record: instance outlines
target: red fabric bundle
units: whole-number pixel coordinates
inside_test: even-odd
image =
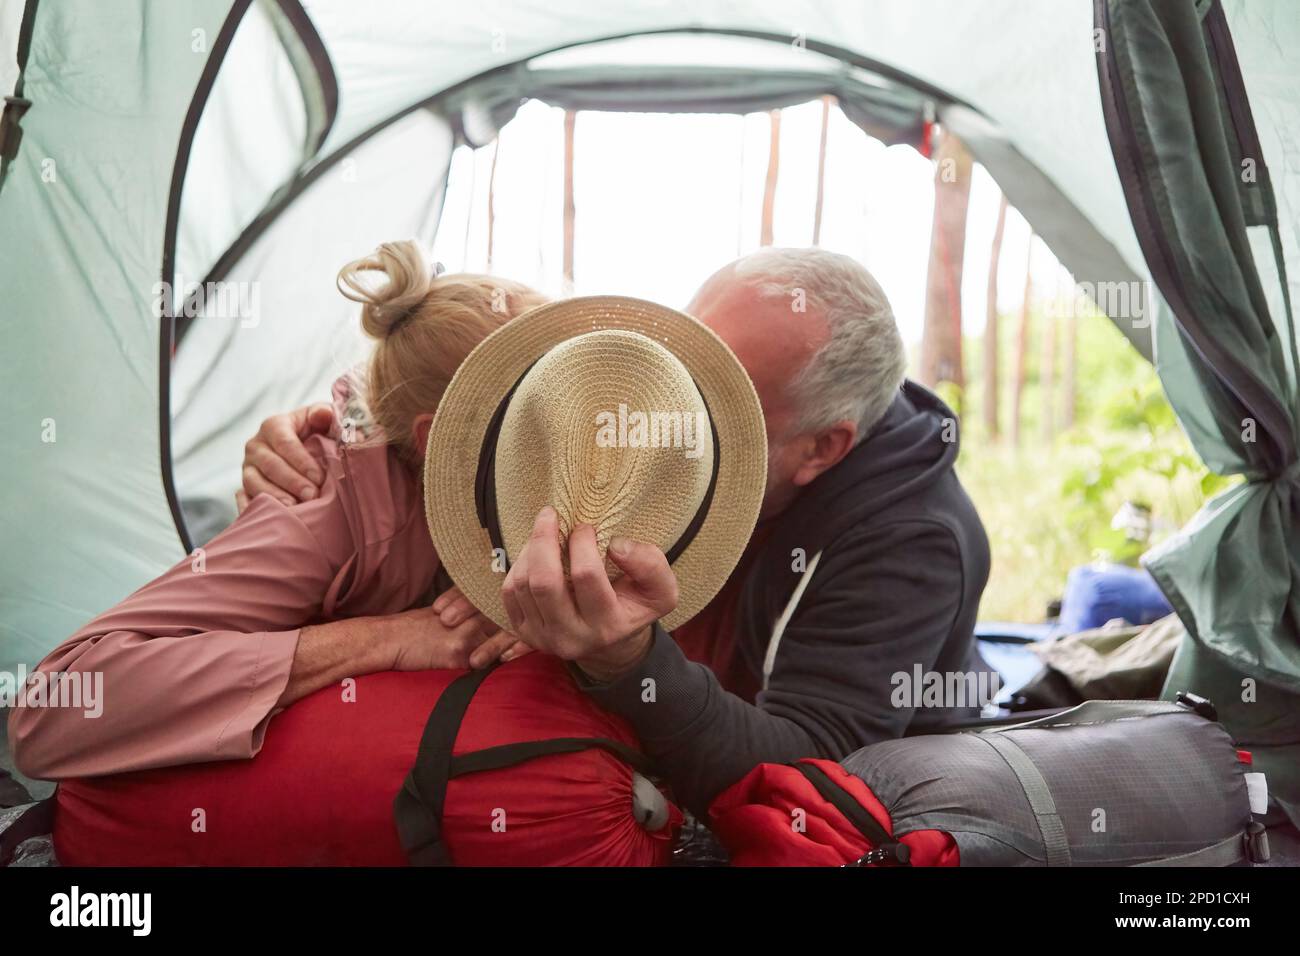
[[[57,857],[70,866],[275,865],[406,865],[394,820],[393,801],[412,766],[427,719],[438,697],[462,671],[383,672],[357,678],[353,695],[343,686],[329,686],[295,703],[271,720],[261,752],[254,758],[67,781],[58,790],[54,834]],[[460,775],[449,781],[441,834],[456,865],[655,865],[666,863],[681,816],[673,807],[668,824],[653,834],[639,826],[632,813],[632,769],[606,750],[588,749],[573,753],[544,755],[510,767]],[[532,653],[493,671],[472,698],[456,739],[455,755],[499,745],[561,737],[601,737],[638,747],[626,723],[602,710],[575,686],[559,660]]]
[[[841,866],[853,863],[873,848],[861,832],[792,765],[762,764],[716,798],[710,809],[712,830],[731,853],[732,866]],[[957,845],[949,833],[928,830],[909,833],[898,839],[910,849],[912,866],[956,866],[959,862]],[[833,761],[815,759],[800,761],[818,767],[858,802],[892,836],[891,817],[865,783]]]

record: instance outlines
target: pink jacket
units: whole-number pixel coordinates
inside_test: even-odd
[[[419,483],[386,445],[346,446],[316,435],[306,443],[328,474],[318,498],[289,508],[267,495],[259,495],[241,517],[203,548],[86,625],[41,661],[42,672],[102,672],[102,714],[94,719],[78,708],[13,707],[8,718],[9,739],[17,766],[29,776],[52,779],[86,776],[219,759],[249,758],[257,753],[286,683],[301,627],[324,620],[401,612],[428,598],[438,564],[427,530]]]

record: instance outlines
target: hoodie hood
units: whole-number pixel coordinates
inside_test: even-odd
[[[860,520],[932,485],[954,468],[959,450],[957,417],[949,407],[932,392],[910,380],[905,382],[884,416],[868,436],[838,465],[819,478],[808,489],[811,497],[829,499],[837,502],[835,509],[848,523]]]

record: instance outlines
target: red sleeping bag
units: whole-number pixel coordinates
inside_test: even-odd
[[[54,834],[57,859],[70,866],[277,865],[404,865],[409,861],[394,816],[394,801],[416,762],[433,706],[456,680],[465,713],[450,730],[455,757],[436,821],[442,852],[456,865],[654,865],[666,863],[681,816],[672,805],[653,833],[642,827],[633,814],[633,768],[618,754],[638,745],[626,724],[598,707],[578,689],[558,659],[532,653],[487,673],[454,671],[388,672],[356,678],[354,693],[337,684],[305,697],[272,719],[261,751],[253,758],[66,781],[58,787]],[[570,738],[564,750],[538,753],[535,743],[559,738]],[[482,758],[514,751],[510,765]]]

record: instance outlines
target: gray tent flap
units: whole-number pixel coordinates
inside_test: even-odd
[[[522,63],[513,70],[489,75],[448,100],[445,108],[491,118],[488,124],[463,123],[461,132],[472,145],[482,146],[508,121],[526,98],[538,99],[561,108],[575,110],[674,113],[748,113],[796,105],[824,95],[835,95],[847,117],[870,135],[890,145],[902,143],[917,146],[923,141],[930,98],[916,90],[882,80],[868,81],[847,68],[830,71],[778,71],[736,67],[657,65],[539,68]]]
[[[1217,1],[1198,4],[1097,0],[1097,21],[1106,41],[1098,61],[1108,131],[1139,240],[1167,308],[1158,313],[1157,368],[1175,410],[1187,413],[1188,432],[1203,459],[1224,472],[1244,475],[1247,481],[1212,500],[1188,526],[1143,559],[1188,628],[1189,638],[1211,652],[1199,658],[1236,672],[1235,689],[1217,702],[1228,729],[1258,725],[1268,712],[1293,725],[1295,718],[1280,711],[1300,688],[1300,481],[1296,426],[1300,401],[1293,375],[1295,339],[1275,200],[1222,9]],[[1267,275],[1283,289],[1265,291],[1248,227],[1268,229],[1277,264]],[[1207,668],[1182,667],[1177,676],[1186,690],[1202,691],[1201,683],[1225,685]],[[1284,316],[1270,315],[1270,302],[1283,304]]]
[[[422,109],[403,118],[354,152],[350,166],[317,179],[222,278],[246,294],[254,307],[245,316],[203,313],[194,318],[185,339],[178,344],[173,367],[172,440],[177,486],[193,542],[202,545],[232,520],[243,445],[269,414],[328,399],[332,381],[368,356],[372,343],[360,332],[357,305],[339,294],[334,281],[340,267],[395,236],[413,236],[429,243],[440,204],[453,141],[443,119]],[[296,238],[308,232],[317,236],[309,245]]]
[[[1245,194],[1266,193],[1267,198],[1247,200],[1256,216],[1275,208],[1263,155],[1258,157],[1254,181],[1243,182],[1233,156],[1254,148],[1241,145],[1249,136],[1241,114],[1250,115],[1243,100],[1234,114],[1221,106],[1223,63],[1213,56],[1193,5],[1099,1],[1100,28],[1107,31],[1106,49],[1099,53],[1099,67],[1110,138],[1144,254],[1181,334],[1199,360],[1190,365],[1201,389],[1212,396],[1224,444],[1236,447],[1245,474],[1266,479],[1282,475],[1295,459],[1295,393],[1286,375],[1285,343],[1270,315],[1248,239]],[[1260,425],[1255,437],[1242,438],[1242,419],[1254,416]],[[1184,391],[1194,383],[1175,382],[1170,393]],[[1208,4],[1207,19],[1214,16],[1218,4]],[[1266,224],[1276,230],[1276,217]]]

